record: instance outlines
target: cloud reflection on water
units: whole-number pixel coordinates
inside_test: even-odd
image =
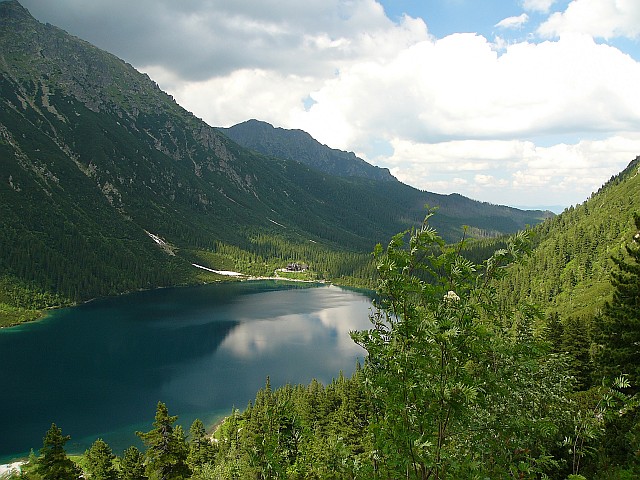
[[[281,352],[295,345],[306,345],[311,347],[313,343],[322,340],[324,346],[339,349],[342,353],[360,354],[364,351],[349,338],[350,331],[368,328],[369,324],[362,312],[371,304],[366,298],[357,294],[345,295],[345,291],[332,286],[317,290],[322,302],[309,302],[309,309],[292,314],[281,314],[258,320],[254,316],[250,318],[237,318],[240,324],[222,342],[220,349],[227,354],[246,359],[257,358],[271,352]],[[297,295],[301,292],[291,291],[286,294],[291,297],[285,302],[288,306],[297,304]]]
[[[334,286],[300,290],[279,291],[277,295],[266,295],[262,298],[241,299],[227,312],[238,323],[226,335],[217,348],[184,364],[174,366],[171,376],[166,374],[162,388],[162,397],[191,404],[186,409],[198,409],[205,405],[218,404],[242,406],[255,396],[256,390],[262,386],[268,376],[274,386],[290,383],[307,383],[314,378],[326,383],[343,371],[349,372],[355,367],[356,359],[364,359],[365,351],[351,340],[349,331],[369,328],[368,313],[371,303],[366,296],[346,291]],[[198,395],[185,399],[184,392],[198,390]]]

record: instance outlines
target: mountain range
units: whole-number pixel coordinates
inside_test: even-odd
[[[421,191],[397,181],[387,170],[372,166],[352,154],[321,145],[303,131],[277,129],[255,120],[227,129],[215,129],[181,107],[152,80],[123,61],[54,26],[37,22],[17,0],[0,2],[0,304],[5,311],[65,303],[138,289],[203,281],[203,272],[190,265],[196,262],[213,269],[220,268],[221,252],[227,252],[228,267],[239,267],[232,260],[242,257],[254,265],[268,258],[296,259],[314,247],[315,257],[325,259],[323,278],[337,277],[337,271],[325,261],[333,254],[368,256],[375,244],[422,221],[426,205],[440,208],[433,224],[449,242],[460,238],[464,224],[472,236],[489,237],[512,232],[552,216],[551,212],[522,210],[478,202],[456,194],[442,195]]]

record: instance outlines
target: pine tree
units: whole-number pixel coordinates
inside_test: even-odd
[[[603,376],[612,378],[622,374],[628,374],[631,385],[630,393],[640,392],[640,215],[634,214],[634,220],[637,231],[633,234],[632,241],[625,248],[628,257],[619,256],[612,259],[618,270],[612,272],[611,282],[614,288],[613,299],[605,304],[604,315],[600,322],[600,332],[601,350],[598,356],[599,365]]]
[[[569,317],[566,322],[561,339],[561,351],[570,356],[570,366],[573,374],[577,379],[576,388],[580,390],[587,389],[590,385],[592,372],[591,368],[590,355],[591,338],[587,323],[587,319],[583,318]]]
[[[188,464],[194,472],[205,464],[214,462],[214,454],[213,447],[210,440],[206,436],[206,431],[203,422],[197,418],[191,425],[189,433],[190,438],[189,445]]]
[[[544,339],[550,343],[554,353],[558,353],[562,352],[562,348],[564,332],[564,328],[558,312],[552,312],[548,317],[543,332]]]
[[[120,461],[120,480],[146,480],[147,478],[145,474],[144,459],[143,455],[134,445],[125,450],[122,458]]]
[[[117,480],[118,478],[117,472],[113,463],[115,456],[109,446],[102,439],[98,439],[93,444],[90,449],[85,452],[85,458],[87,462],[87,471],[90,475],[92,480]]]
[[[64,447],[70,436],[62,436],[62,430],[53,423],[43,439],[43,447],[40,451],[40,456],[37,462],[37,473],[48,480],[72,480],[79,479],[81,475],[81,469],[70,460],[67,455]]]
[[[158,402],[156,415],[152,430],[148,432],[135,432],[148,448],[146,452],[147,464],[147,473],[150,478],[162,480],[175,480],[188,478],[191,473],[186,463],[188,448],[186,444],[182,428],[178,426],[174,428],[174,424],[177,420],[177,416],[170,416],[164,403]]]

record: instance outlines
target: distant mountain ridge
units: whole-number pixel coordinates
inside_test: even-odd
[[[482,203],[457,195],[440,195],[422,192],[392,179],[379,180],[357,176],[338,177],[294,161],[248,150],[182,108],[152,80],[118,58],[51,25],[39,23],[16,0],[0,2],[0,310],[17,306],[32,308],[144,288],[198,282],[202,277],[190,263],[204,262],[202,255],[224,251],[228,258],[244,258],[244,265],[255,265],[270,257],[304,261],[313,254],[323,275],[354,275],[359,267],[355,259],[340,264],[330,254],[361,255],[367,258],[376,242],[385,242],[391,235],[420,223],[426,204],[440,209],[434,224],[448,241],[459,238],[466,223],[478,237],[512,232],[546,218],[546,212],[529,212]]]
[[[307,132],[297,129],[286,129],[274,126],[266,122],[252,119],[227,128],[218,128],[233,140],[243,146],[263,154],[300,162],[318,170],[341,177],[360,177],[374,180],[391,181],[397,181],[391,174],[388,169],[371,165],[353,153],[331,148],[318,142]]]
[[[227,128],[219,128],[219,130],[241,145],[263,154],[295,161],[309,166],[321,172],[336,175],[344,178],[374,180],[369,195],[376,196],[380,193],[387,202],[400,201],[405,209],[408,204],[412,211],[424,211],[424,206],[437,207],[439,211],[432,221],[446,240],[456,241],[462,233],[460,226],[465,225],[471,227],[469,233],[473,236],[488,237],[500,235],[502,232],[515,231],[529,225],[534,225],[555,214],[547,210],[525,210],[475,201],[456,193],[445,195],[422,191],[402,183],[390,174],[388,170],[368,164],[353,153],[334,149],[320,143],[309,134],[301,130],[277,128],[266,122],[253,119]]]

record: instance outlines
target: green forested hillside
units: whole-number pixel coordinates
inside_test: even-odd
[[[378,214],[382,223],[387,221],[386,217],[393,214],[394,210],[402,212],[408,218],[421,218],[425,212],[424,205],[439,208],[439,213],[433,222],[445,239],[451,242],[458,241],[462,235],[461,225],[471,226],[467,233],[478,238],[499,236],[501,232],[514,232],[528,225],[535,225],[545,218],[553,216],[551,212],[527,211],[475,201],[457,194],[442,195],[419,190],[398,181],[386,170],[368,164],[351,152],[340,151],[321,144],[305,132],[274,127],[268,123],[255,120],[250,120],[228,128],[218,129],[240,144],[265,155],[291,160],[305,164],[318,171],[350,179],[364,186],[369,204],[365,208]],[[354,189],[345,200],[351,205],[359,191]],[[387,211],[387,205],[394,205],[393,209]]]
[[[117,58],[53,26],[40,24],[15,0],[0,3],[0,313],[9,323],[39,315],[32,310],[142,288],[212,280],[212,274],[191,267],[194,259],[216,270],[221,266],[205,260],[223,261],[227,269],[247,268],[243,273],[260,273],[293,259],[308,262],[321,278],[370,278],[370,253],[376,242],[419,222],[424,214],[424,197],[398,182],[336,177],[291,160],[262,155],[242,147],[180,107],[149,78]],[[479,235],[511,232],[542,219],[545,212],[527,212],[475,202],[465,198],[440,196],[427,203],[440,206],[442,234],[452,241],[460,236],[463,224],[471,225]]]
[[[634,230],[633,213],[640,211],[640,156],[631,162],[624,171],[613,177],[586,201],[541,224],[533,229],[535,245],[532,257],[526,265],[515,267],[503,295],[512,303],[528,299],[542,306],[548,314],[555,312],[564,318],[573,317],[592,317],[599,312],[611,294],[610,274],[613,264],[610,257],[620,255]]]

